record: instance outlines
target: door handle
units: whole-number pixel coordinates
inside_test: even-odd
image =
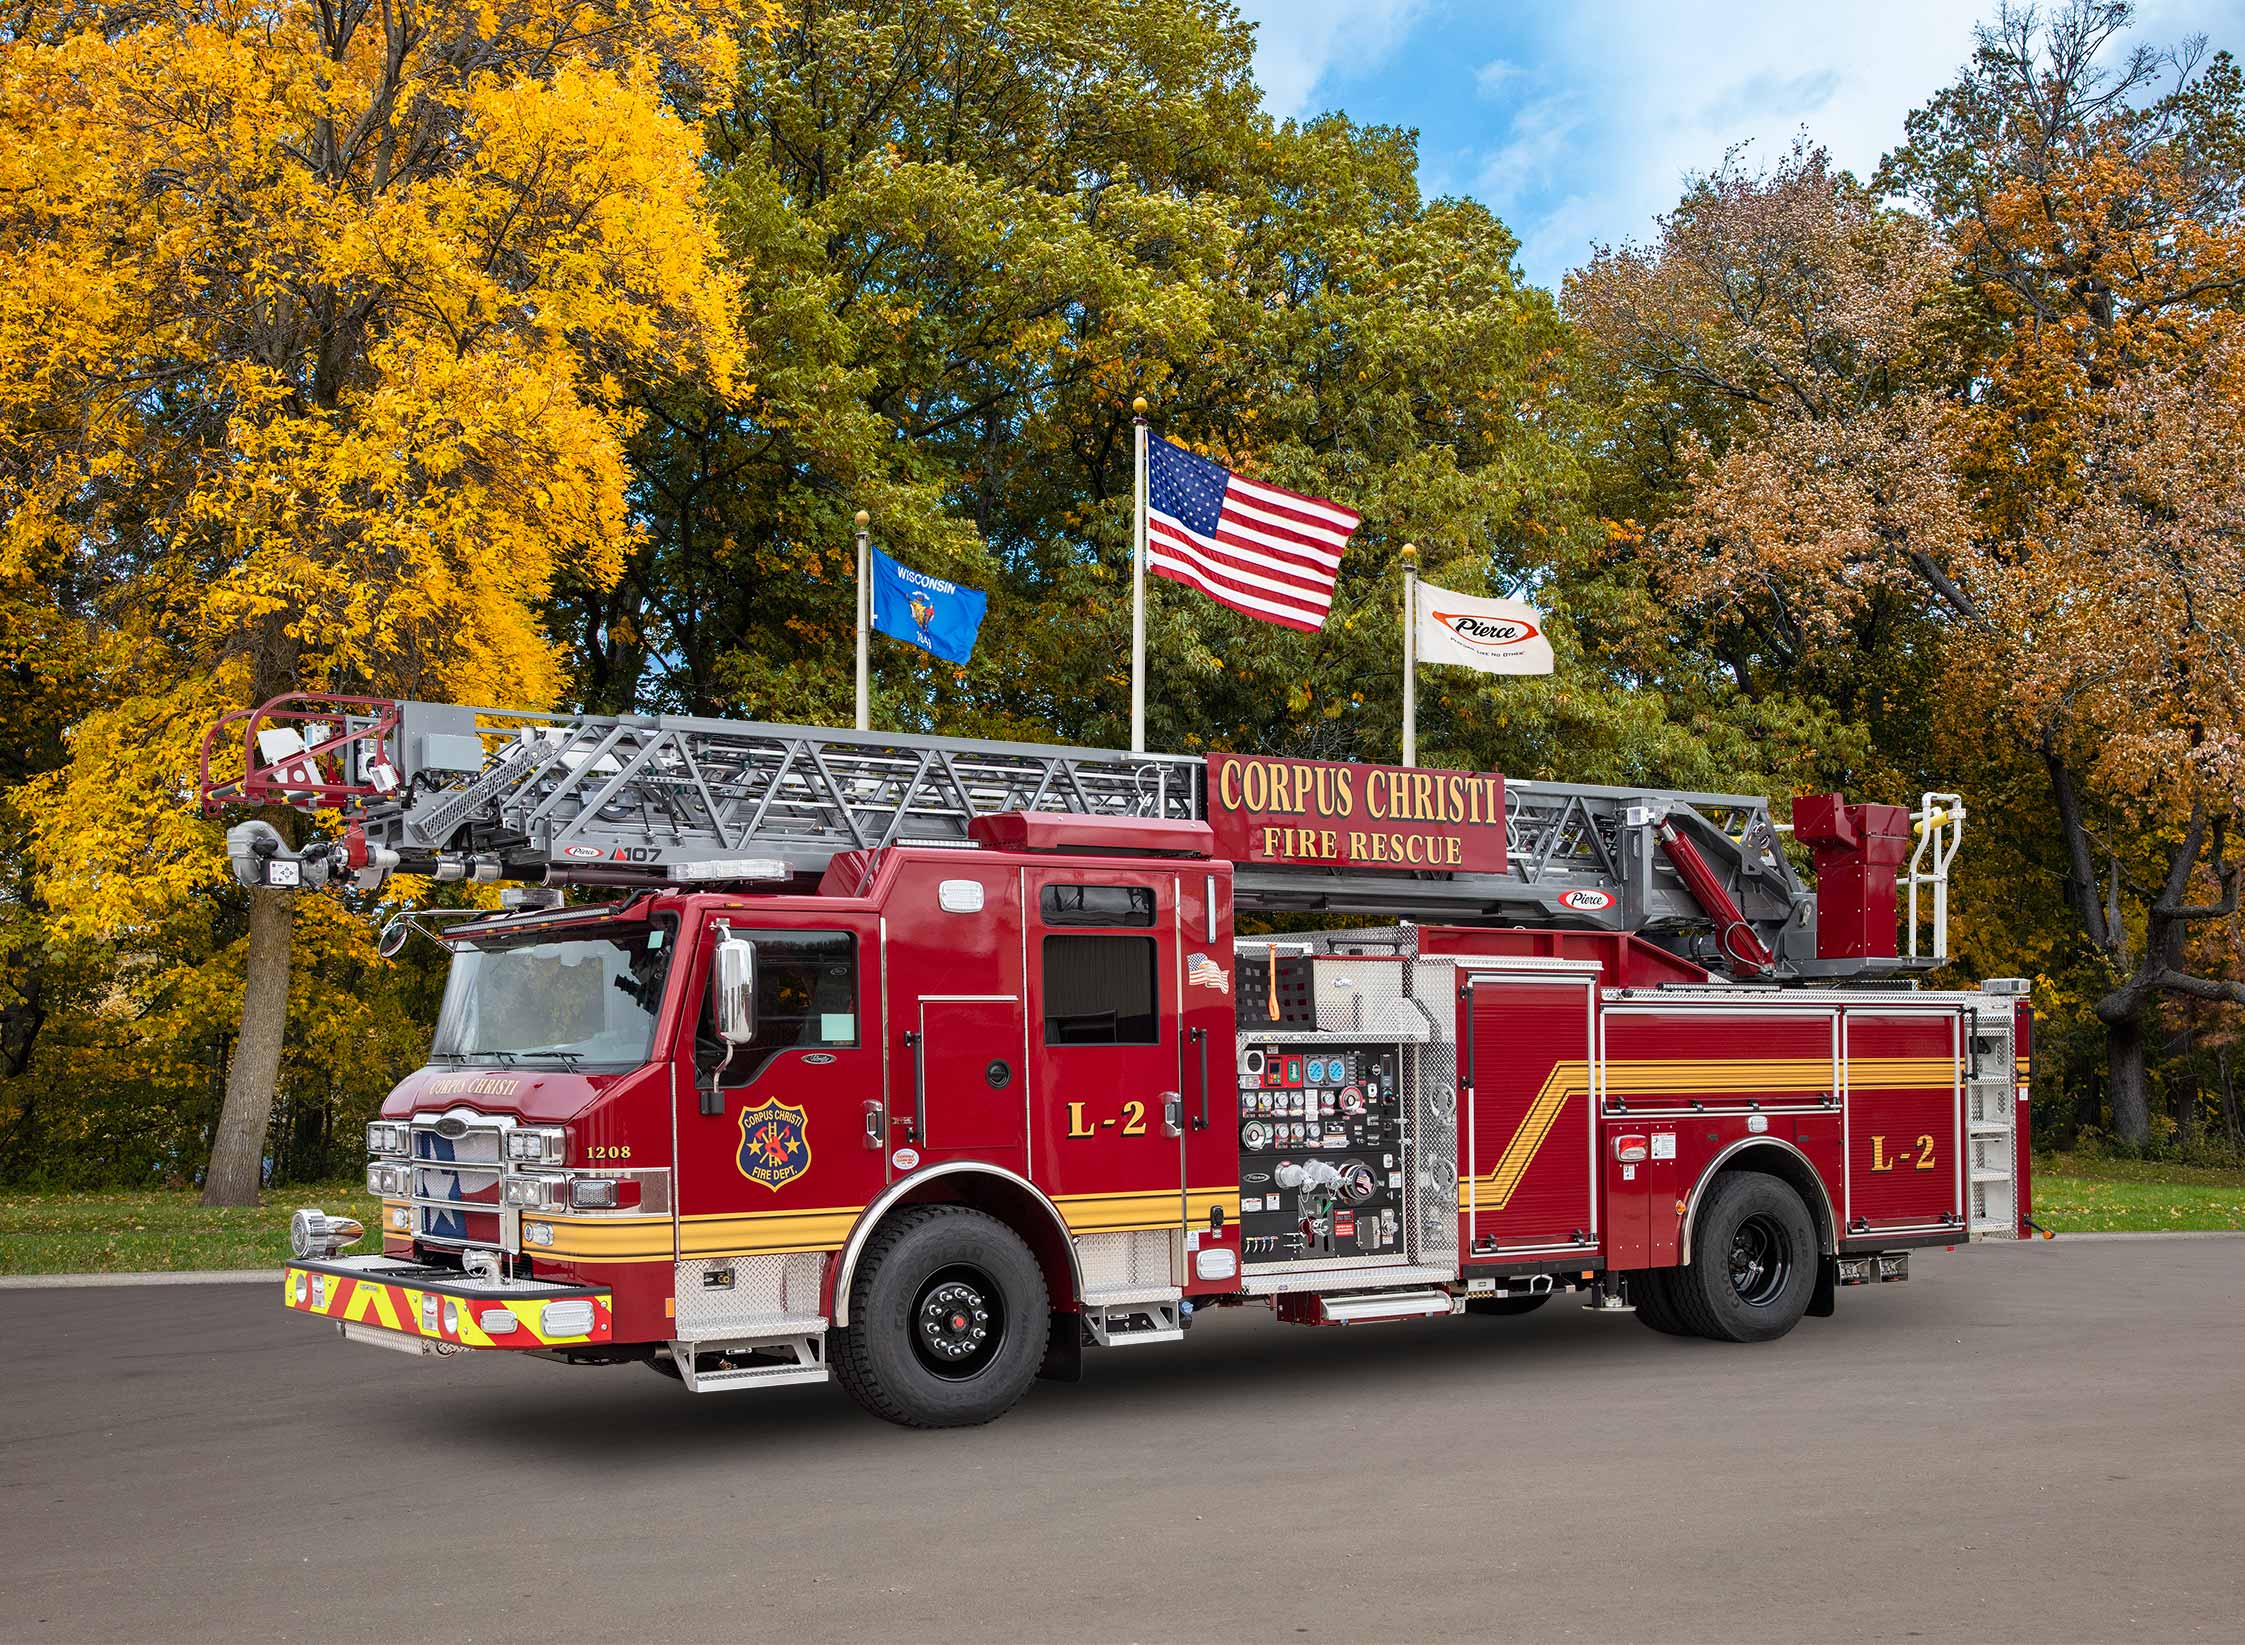
[[[1183,1136],[1182,1117],[1182,1098],[1180,1093],[1168,1092],[1162,1094],[1165,1137],[1178,1138]]]
[[[882,1118],[884,1105],[876,1100],[868,1100],[863,1103],[864,1117],[865,1146],[869,1149],[880,1150],[884,1143]]]
[[[1210,1124],[1209,1111],[1208,1033],[1205,1029],[1195,1028],[1190,1032],[1198,1043],[1199,1055],[1199,1109],[1194,1128],[1198,1130],[1207,1130]]]
[[[919,1031],[907,1030],[904,1039],[912,1054],[913,1116],[907,1138],[908,1143],[920,1144],[924,1141],[926,1100],[925,1077],[924,1037]]]

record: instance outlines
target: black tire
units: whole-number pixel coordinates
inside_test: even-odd
[[[1673,1296],[1671,1284],[1674,1274],[1669,1270],[1645,1270],[1629,1274],[1627,1293],[1639,1321],[1651,1329],[1666,1335],[1688,1337],[1698,1335],[1682,1318]]]
[[[1015,1405],[1038,1373],[1051,1324],[1044,1274],[1020,1236],[993,1217],[962,1206],[911,1206],[883,1223],[862,1256],[849,1292],[850,1324],[829,1334],[829,1360],[842,1387],[868,1412],[902,1426],[933,1428],[988,1423]]]
[[[1756,1172],[1740,1171],[1718,1177],[1695,1221],[1690,1266],[1673,1274],[1667,1287],[1678,1317],[1693,1333],[1713,1340],[1738,1343],[1774,1340],[1790,1331],[1802,1318],[1815,1288],[1819,1255],[1814,1223],[1800,1195],[1782,1180]]]
[[[1469,1298],[1466,1305],[1467,1313],[1486,1316],[1508,1317],[1525,1315],[1534,1312],[1550,1300],[1550,1292],[1537,1295]]]

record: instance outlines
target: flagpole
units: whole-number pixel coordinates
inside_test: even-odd
[[[1416,665],[1417,661],[1416,618],[1417,549],[1407,542],[1401,550],[1404,588],[1402,615],[1404,634],[1402,753],[1402,764],[1411,766],[1416,764]]]
[[[1134,480],[1132,591],[1131,753],[1145,752],[1145,577],[1147,552],[1148,448],[1147,401],[1141,396],[1133,400],[1135,473]]]
[[[869,666],[870,575],[869,556],[869,513],[861,509],[855,515],[856,581],[855,728],[865,732],[870,729]]]

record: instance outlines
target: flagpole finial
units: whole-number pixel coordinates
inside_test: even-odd
[[[1407,542],[1401,548],[1401,555],[1407,564],[1416,559],[1418,552],[1415,545]]]
[[[870,517],[868,511],[861,509],[855,513],[854,522],[857,529],[864,530],[869,524]]]
[[[1149,409],[1148,402],[1143,395],[1134,398],[1132,408],[1135,416],[1141,418],[1145,417]]]

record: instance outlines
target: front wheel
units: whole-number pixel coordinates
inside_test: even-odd
[[[882,1226],[865,1251],[850,1288],[850,1325],[831,1333],[829,1357],[840,1383],[865,1409],[893,1423],[926,1428],[980,1424],[996,1419],[1023,1396],[1042,1362],[1051,1321],[1042,1269],[1020,1237],[993,1217],[961,1206],[917,1206],[901,1211]]]
[[[1678,1318],[1696,1334],[1716,1341],[1751,1342],[1772,1340],[1789,1332],[1803,1316],[1815,1288],[1819,1255],[1814,1223],[1800,1195],[1782,1180],[1756,1172],[1743,1171],[1721,1176],[1710,1190],[1694,1227],[1690,1267],[1670,1274],[1666,1288]]]

